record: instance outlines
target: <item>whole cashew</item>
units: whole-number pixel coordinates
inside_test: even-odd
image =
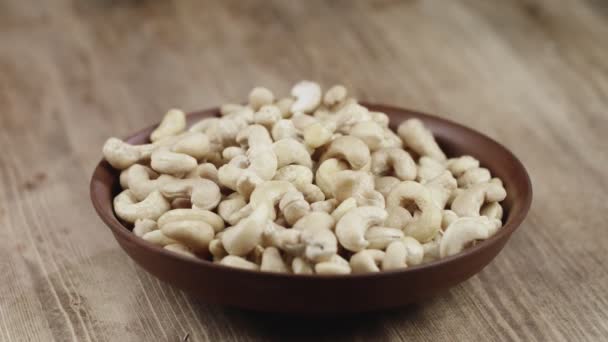
[[[223,233],[221,237],[221,241],[227,252],[231,255],[244,256],[253,250],[256,246],[260,244],[266,223],[269,220],[271,208],[267,205],[261,205],[254,210],[250,216],[239,221],[237,225],[227,228]]]
[[[491,220],[484,216],[479,217],[462,217],[457,219],[448,226],[444,233],[440,243],[440,257],[443,258],[457,254],[463,250],[466,245],[476,240],[480,240],[487,239],[494,228],[494,224]]]
[[[208,210],[196,209],[174,209],[169,211],[168,211],[158,218],[157,225],[158,223],[159,228],[169,223],[181,221],[198,221],[203,222],[210,226],[216,234],[224,229],[224,222],[220,216]]]
[[[486,216],[492,219],[502,220],[503,214],[503,209],[501,205],[497,202],[493,202],[485,204],[481,207],[480,213],[481,215]]]
[[[454,211],[450,210],[443,210],[442,215],[442,220],[441,227],[443,231],[452,223],[457,219],[458,219],[458,216]]]
[[[456,158],[451,158],[447,160],[446,165],[447,169],[455,176],[453,177],[458,177],[465,173],[467,170],[478,168],[480,164],[478,160],[471,156],[466,155]]]
[[[374,183],[374,187],[376,191],[380,192],[384,197],[387,197],[390,192],[394,188],[401,182],[401,180],[395,177],[389,176],[385,176],[381,177],[375,177]]]
[[[332,107],[341,103],[346,100],[347,94],[347,89],[342,85],[335,85],[328,89],[325,94],[323,98],[323,104],[328,107]]]
[[[217,237],[210,241],[209,246],[209,250],[211,254],[213,257],[214,261],[218,261],[220,260],[227,255],[227,253],[222,244],[220,238],[216,236]]]
[[[458,186],[462,188],[468,188],[475,184],[483,183],[487,182],[491,180],[491,175],[488,169],[484,168],[472,168],[463,173],[458,179]]]
[[[420,156],[427,156],[440,161],[446,160],[446,156],[438,145],[430,130],[429,131],[419,119],[408,119],[398,126],[398,134],[403,140],[405,144]]]
[[[181,135],[177,141],[172,145],[171,149],[173,152],[185,154],[197,159],[201,159],[207,155],[211,150],[210,141],[206,134],[199,132],[189,132]]]
[[[388,270],[400,268],[405,268],[409,266],[413,266],[422,263],[424,252],[423,246],[415,239],[410,237],[406,237],[401,240],[392,242],[387,248],[385,256],[382,263],[382,270]]]
[[[159,148],[152,153],[151,158],[151,168],[158,172],[175,175],[185,174],[196,168],[198,164],[196,159],[186,154],[173,152],[167,149]]]
[[[282,273],[289,273],[290,269],[285,263],[278,249],[274,247],[266,247],[263,252],[260,269],[262,271]]]
[[[239,221],[235,222],[230,220],[230,218],[234,213],[238,211],[242,208],[246,206],[247,203],[244,197],[240,194],[235,192],[228,196],[218,204],[218,208],[217,210],[220,217],[231,225],[235,225]]]
[[[254,115],[254,123],[259,124],[269,129],[271,129],[275,123],[282,119],[282,116],[279,108],[274,105],[263,105]]]
[[[165,183],[160,189],[161,193],[168,199],[183,198],[190,198],[191,203],[197,208],[207,210],[212,210],[217,206],[221,199],[220,187],[217,184],[210,180],[200,178],[198,179],[180,179]]]
[[[316,274],[323,275],[332,275],[349,274],[351,273],[351,269],[348,261],[343,258],[337,254],[334,254],[328,261],[324,261],[319,263],[315,265],[315,270]]]
[[[399,229],[403,230],[412,219],[412,214],[408,210],[400,206],[396,206],[390,207],[386,208],[388,215],[386,219],[384,224],[385,226]]]
[[[287,181],[291,183],[297,187],[301,186],[305,184],[312,184],[313,180],[313,174],[310,168],[302,165],[288,165],[278,169],[273,179],[274,180]]]
[[[325,196],[322,190],[317,186],[313,184],[309,183],[304,183],[306,184],[298,184],[297,187],[298,191],[302,193],[304,197],[307,202],[312,203],[325,200]]]
[[[113,205],[117,216],[127,222],[133,223],[138,219],[147,219],[156,220],[163,214],[170,209],[170,204],[168,200],[163,197],[159,191],[154,191],[148,195],[145,199],[139,202],[131,190],[124,190],[114,198]]]
[[[452,193],[457,187],[457,182],[449,171],[446,170],[441,174],[425,183],[424,184],[430,192],[433,201],[440,209],[444,209]]]
[[[142,200],[148,196],[152,192],[160,189],[164,185],[177,179],[175,177],[168,175],[159,175],[151,169],[145,166],[138,164],[134,164],[128,169],[127,180],[128,188],[130,189],[137,200]]]
[[[254,124],[247,127],[241,131],[236,135],[236,142],[240,144],[244,148],[268,146],[272,145],[272,139],[268,131],[265,127],[260,125]]]
[[[441,162],[427,156],[422,156],[419,160],[419,164],[417,178],[418,181],[423,182],[428,181],[437,177],[443,173],[446,169],[445,165]]]
[[[373,121],[379,125],[384,128],[388,128],[390,119],[389,118],[385,113],[373,111],[370,111],[369,114],[372,120]]]
[[[489,202],[499,202],[505,199],[506,195],[506,191],[501,185],[491,182],[486,183],[481,183],[473,185],[459,194],[453,201],[450,208],[460,217],[473,216],[479,216],[482,205]]]
[[[386,227],[378,226],[374,226],[369,228],[365,233],[365,239],[369,242],[368,249],[377,249],[384,250],[388,245],[394,241],[398,241],[402,239],[404,235],[401,229]]]
[[[292,262],[292,270],[294,274],[313,274],[314,272],[313,267],[309,262],[304,259],[300,257],[295,257]]]
[[[188,247],[197,253],[202,253],[207,252],[209,243],[214,238],[214,231],[213,227],[204,221],[200,220],[178,220],[174,221],[163,221],[163,225],[159,223],[159,230],[166,236]]]
[[[283,118],[289,118],[293,114],[291,111],[291,107],[295,101],[292,97],[286,97],[276,101],[275,105],[279,108],[279,109]]]
[[[382,262],[385,256],[385,252],[380,250],[374,249],[367,249],[356,253],[351,257],[350,261],[350,265],[353,273],[360,273],[379,272],[380,270],[379,266]]]
[[[326,125],[319,122],[315,122],[305,127],[303,133],[304,140],[305,144],[311,148],[317,148],[326,144],[330,142],[333,134],[333,130]]]
[[[369,163],[371,158],[368,146],[360,139],[353,136],[342,136],[337,138],[330,143],[328,148],[321,158],[321,162],[331,158],[341,158],[347,161],[352,168],[356,170],[361,169]]]
[[[272,127],[271,133],[274,140],[277,141],[284,139],[290,138],[294,139],[298,139],[298,132],[292,121],[287,119],[283,119],[276,122]]]
[[[349,133],[352,136],[356,137],[360,139],[368,146],[371,151],[375,151],[381,148],[385,137],[384,130],[382,126],[373,121],[363,121],[353,125]],[[404,151],[400,149],[400,151],[406,152]]]
[[[336,127],[337,132],[346,134],[350,134],[352,127],[358,123],[367,121],[371,121],[371,117],[368,109],[362,106],[355,102],[351,102],[353,103],[344,104],[344,106],[333,115],[329,116],[324,122],[332,127]]]
[[[165,235],[159,230],[158,229],[145,233],[142,237],[142,239],[155,245],[162,247],[172,244],[177,244],[178,242],[170,238]]]
[[[332,256],[337,254],[338,246],[336,237],[333,232],[325,227],[319,227],[311,226],[313,227],[308,227],[301,232],[301,240],[306,247],[304,253],[307,259],[316,263],[329,260]]]
[[[392,191],[387,198],[387,207],[401,206],[403,202],[412,202],[420,209],[421,213],[419,217],[409,221],[404,229],[405,235],[413,237],[419,241],[424,243],[432,239],[440,229],[441,225],[441,210],[432,200],[430,191],[424,186],[418,183],[411,181],[404,181]]]
[[[152,144],[134,145],[129,144],[117,138],[111,137],[104,144],[102,151],[105,160],[106,160],[115,168],[121,170],[125,169],[138,162],[148,159],[157,146]]]
[[[284,217],[289,225],[292,225],[301,218],[310,212],[310,206],[306,200],[304,200],[304,196],[298,191],[290,191],[285,193],[279,202],[279,210],[283,213],[283,217]]]
[[[365,206],[352,209],[345,214],[336,225],[336,235],[341,245],[350,251],[357,252],[368,247],[369,243],[365,238],[365,233],[371,226],[380,225],[383,223],[387,216],[386,210],[378,207],[366,206]]]
[[[310,155],[304,145],[298,141],[293,139],[283,139],[278,141],[273,144],[273,150],[277,158],[277,167],[281,168],[287,165],[294,164],[306,166],[308,169],[312,168],[312,161]]]
[[[274,101],[274,96],[272,92],[268,89],[263,87],[256,87],[249,93],[249,106],[255,110],[259,110],[263,106],[272,104]]]
[[[413,180],[416,178],[417,170],[416,164],[408,152],[399,148],[385,148],[377,151],[372,154],[371,159],[372,163],[371,168],[372,173],[379,176],[383,176],[390,171],[394,171],[395,176],[402,180]]]
[[[147,233],[158,229],[158,227],[155,221],[154,220],[146,219],[137,219],[134,224],[133,230],[132,231],[136,236],[141,237],[142,237]]]
[[[293,229],[303,231],[309,229],[310,227],[321,228],[329,230],[333,230],[336,222],[332,216],[327,213],[318,211],[320,212],[311,212],[300,219],[293,225]]]
[[[330,158],[322,162],[319,166],[316,172],[315,179],[317,186],[322,190],[326,197],[333,196],[334,190],[335,174],[340,171],[348,169],[348,164],[343,161],[334,158]]]
[[[221,259],[219,263],[226,266],[248,270],[251,270],[258,271],[260,267],[256,264],[245,259],[239,256],[232,255],[228,255]]]
[[[331,213],[331,215],[336,222],[340,221],[341,218],[348,212],[352,209],[356,208],[357,206],[357,201],[355,198],[351,197],[342,201]]]
[[[222,157],[228,162],[234,158],[238,156],[243,156],[247,153],[246,152],[245,150],[239,147],[235,146],[230,146],[225,148],[222,152]]]
[[[269,216],[273,221],[276,217],[276,214],[274,210],[274,207],[287,192],[292,192],[297,191],[291,183],[284,181],[267,181],[257,186],[251,195],[249,204],[255,211],[258,207],[267,206],[270,210]]]
[[[175,109],[170,109],[165,115],[163,119],[157,128],[151,133],[150,138],[151,142],[155,142],[162,139],[167,137],[176,135],[184,131],[186,127],[186,119],[185,114],[181,110]]]
[[[333,187],[333,197],[340,201],[342,201],[353,196],[356,200],[360,206],[364,193],[374,190],[374,179],[369,173],[361,171],[344,170],[335,173],[333,179],[334,184]]]
[[[440,243],[442,238],[442,234],[438,234],[434,239],[426,243],[422,244],[423,250],[423,263],[425,263],[437,260],[440,258]]]
[[[249,107],[238,104],[228,103],[220,106],[220,114],[223,116],[229,115],[237,112],[243,110],[248,109]]]
[[[319,105],[321,101],[322,94],[320,86],[316,83],[308,81],[301,81],[294,86],[291,91],[291,95],[296,98],[296,101],[292,104],[291,108],[291,112],[295,113],[298,112],[310,113],[314,111]]]
[[[327,200],[314,202],[310,204],[310,207],[312,211],[319,211],[328,213],[332,213],[338,204],[337,200],[333,199],[332,199]],[[346,201],[342,202],[343,203]]]

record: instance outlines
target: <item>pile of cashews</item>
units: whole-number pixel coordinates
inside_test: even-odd
[[[113,199],[116,216],[132,227],[133,234],[151,243],[188,257],[200,258],[231,267],[272,272],[319,275],[361,273],[404,268],[457,254],[467,247],[492,236],[502,225],[503,209],[500,204],[507,194],[500,179],[496,178],[473,157],[465,156],[448,159],[429,131],[419,119],[409,119],[399,125],[396,133],[389,128],[389,119],[386,114],[369,110],[349,96],[344,86],[335,85],[324,93],[318,83],[303,81],[292,87],[291,95],[278,100],[267,88],[257,87],[250,91],[248,105],[228,104],[221,106],[219,117],[206,118],[187,128],[185,113],[172,108],[152,133],[148,144],[132,145],[117,138],[108,139],[103,148],[103,156],[114,168],[121,170],[120,181],[123,190]]]

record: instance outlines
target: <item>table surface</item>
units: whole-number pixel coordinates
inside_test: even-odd
[[[608,156],[608,4],[600,0],[434,1],[224,1],[48,1],[44,3],[10,0],[0,1],[0,299],[0,341],[190,341],[304,339],[514,341],[598,341],[608,335],[607,180]],[[507,146],[521,159],[531,175],[535,196],[528,218],[496,260],[475,277],[430,300],[395,311],[344,318],[308,321],[210,306],[148,275],[122,252],[89,203],[88,183],[106,137],[125,135],[159,120],[163,112],[174,105],[191,111],[245,98],[251,87],[262,84],[284,95],[295,81],[305,78],[316,80],[327,86],[340,81],[353,89],[360,99],[428,111],[473,127]]]

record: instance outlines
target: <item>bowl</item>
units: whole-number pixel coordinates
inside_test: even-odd
[[[439,144],[448,156],[471,155],[480,160],[481,164],[503,180],[508,195],[502,204],[504,208],[504,225],[495,235],[456,255],[425,264],[404,269],[365,274],[327,276],[278,274],[237,269],[215,264],[209,261],[189,258],[171,252],[140,239],[118,220],[113,211],[112,202],[115,195],[120,191],[119,172],[115,170],[105,161],[101,161],[94,170],[90,185],[91,200],[97,212],[124,251],[139,265],[154,276],[207,302],[257,311],[299,314],[341,314],[380,310],[402,306],[434,295],[464,281],[482,270],[500,252],[516,229],[520,226],[530,207],[532,196],[531,183],[524,166],[509,150],[490,138],[471,129],[444,119],[414,111],[383,105],[363,104],[372,110],[383,112],[390,117],[393,130],[401,121],[410,118],[419,118],[433,132]],[[219,116],[219,108],[190,113],[187,118],[189,124],[206,117]],[[133,135],[126,141],[135,144],[146,143],[154,125]]]

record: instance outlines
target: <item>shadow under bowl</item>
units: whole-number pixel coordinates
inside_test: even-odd
[[[112,204],[114,196],[120,191],[119,172],[104,161],[100,162],[94,171],[90,185],[91,200],[98,214],[111,231],[121,247],[138,264],[153,275],[170,284],[182,289],[206,302],[259,311],[300,314],[337,314],[363,312],[399,307],[433,295],[466,280],[483,269],[502,249],[512,234],[521,224],[529,210],[532,198],[532,189],[529,177],[523,165],[509,150],[490,138],[471,129],[444,119],[410,110],[383,105],[364,104],[371,110],[383,112],[390,116],[391,126],[394,130],[401,121],[411,118],[419,118],[433,132],[439,144],[448,156],[471,155],[476,158],[497,177],[503,180],[508,196],[502,203],[504,209],[503,226],[495,235],[456,255],[433,262],[400,270],[366,274],[326,276],[277,274],[236,269],[215,264],[209,261],[187,258],[151,244],[134,235],[114,214]],[[188,123],[191,124],[203,118],[217,116],[220,110],[216,108],[188,114]],[[154,125],[137,133],[126,140],[131,144],[146,143]]]

